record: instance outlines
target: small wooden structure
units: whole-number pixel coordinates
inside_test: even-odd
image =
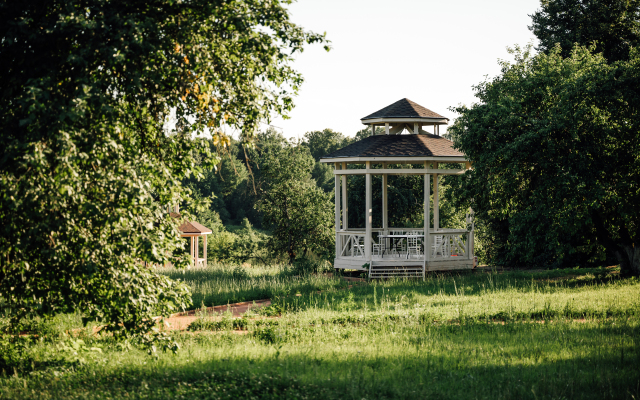
[[[190,254],[192,266],[207,266],[207,235],[211,234],[212,230],[194,221],[186,221],[179,226],[179,228],[181,237],[190,238]],[[180,216],[177,205],[174,212],[170,212],[170,216],[174,218],[180,218]],[[199,244],[199,238],[202,237],[203,243],[202,257],[200,257]]]
[[[473,238],[473,227],[471,215],[467,214],[467,229],[446,229],[440,227],[438,180],[441,175],[462,175],[471,165],[464,155],[453,148],[453,143],[439,135],[439,126],[448,124],[448,119],[405,98],[361,119],[362,123],[372,127],[372,135],[348,146],[322,157],[321,162],[335,164],[335,214],[336,248],[335,268],[369,270],[369,277],[406,276],[425,276],[425,271],[474,268]],[[424,175],[424,228],[389,227],[388,222],[387,181],[388,175]],[[366,188],[365,205],[365,229],[355,229],[348,226],[349,207],[347,193],[347,179],[353,175],[364,175]],[[374,228],[372,224],[372,175],[382,175],[382,226]],[[413,235],[422,242],[411,251],[408,246],[390,248],[389,233],[401,235]],[[462,163],[462,169],[439,169],[439,163]],[[430,220],[431,204],[431,179],[433,175],[433,225]],[[388,164],[412,164],[413,168],[387,168]],[[383,131],[377,135],[375,127],[384,127]],[[432,129],[432,133],[426,132],[423,128]]]

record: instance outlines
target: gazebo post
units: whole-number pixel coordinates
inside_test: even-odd
[[[341,249],[341,244],[339,239],[340,237],[339,233],[340,227],[340,176],[335,174],[335,230],[336,234],[335,241],[335,256],[338,257]],[[340,163],[335,162],[335,169],[338,170],[340,165]]]
[[[388,226],[388,199],[387,195],[388,183],[388,176],[386,173],[382,175],[382,222],[383,234],[387,234]],[[382,168],[385,169],[387,168],[387,162],[382,162]]]
[[[203,235],[203,253],[204,265],[206,268],[207,264],[207,235]]]
[[[195,266],[194,261],[194,256],[193,258],[194,252],[194,236],[190,236],[190,250],[191,262],[192,266]]]
[[[198,267],[199,251],[199,237],[194,235],[195,241],[194,257],[195,267]]]
[[[430,185],[431,175],[427,173],[424,176],[424,239],[423,243],[424,247],[425,271],[426,269],[426,262],[428,262],[430,258],[431,251],[430,228],[431,225],[430,220]],[[428,165],[427,161],[425,161],[424,164],[425,169],[427,169]]]
[[[434,220],[433,225],[436,232],[440,229],[439,222],[439,188],[438,186],[439,174],[433,174],[434,178],[433,187],[434,185]],[[438,163],[434,162],[433,168],[438,170]]]
[[[347,175],[342,175],[342,230],[348,230],[348,204],[347,179]],[[342,169],[345,170],[347,169],[347,163],[343,161],[342,165]]]
[[[365,248],[365,258],[367,261],[371,261],[372,239],[372,194],[371,177],[371,173],[367,171],[366,176],[366,209],[365,220],[366,224],[365,229],[365,240],[364,244]],[[366,161],[366,170],[369,171],[370,169],[370,161]]]

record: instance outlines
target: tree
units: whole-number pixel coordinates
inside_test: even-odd
[[[273,185],[263,196],[258,205],[264,215],[263,219],[265,224],[272,227],[272,236],[268,239],[267,245],[274,254],[287,253],[290,265],[299,256],[311,251],[317,254],[324,255],[331,253],[334,242],[333,215],[330,195],[325,193],[314,184],[293,179],[289,179],[283,182]]]
[[[473,161],[473,167],[454,189],[460,202],[473,206],[477,219],[488,225],[501,251],[495,255],[497,263],[557,265],[583,265],[589,262],[604,262],[607,255],[616,257],[625,275],[640,275],[640,175],[640,92],[640,56],[637,50],[631,51],[629,60],[608,64],[602,56],[577,46],[567,58],[562,58],[562,49],[558,46],[548,54],[531,55],[516,48],[514,63],[502,62],[502,73],[496,78],[482,82],[475,88],[479,103],[472,106],[455,108],[460,116],[449,130],[457,147]]]
[[[332,196],[319,188],[311,177],[314,161],[307,146],[282,141],[278,144],[263,148],[260,158],[261,162],[261,175],[264,180],[256,207],[263,215],[263,227],[268,228],[273,232],[266,245],[274,255],[287,254],[290,264],[299,256],[311,251],[324,256],[333,250],[333,207],[331,201]]]
[[[640,0],[542,0],[540,9],[532,15],[532,24],[529,28],[540,41],[538,50],[548,52],[552,51],[557,43],[561,45],[563,58],[570,55],[574,44],[588,46],[596,41],[596,52],[602,52],[607,60],[611,62],[627,59],[631,48],[640,45]]]
[[[328,128],[321,131],[313,131],[305,133],[302,143],[304,146],[308,147],[312,156],[315,160],[315,164],[312,171],[312,177],[318,186],[328,193],[334,190],[334,179],[333,168],[326,164],[320,163],[320,158],[344,147],[351,143],[350,138],[346,137],[340,132],[336,132]]]
[[[256,125],[274,114],[286,114],[293,106],[292,99],[303,78],[289,66],[292,56],[308,43],[323,42],[323,36],[306,32],[291,22],[284,2],[136,0],[114,3],[97,0],[73,1],[0,2],[0,88],[0,133],[4,147],[0,165],[0,297],[12,313],[14,327],[23,316],[82,310],[87,319],[103,321],[111,332],[122,335],[149,332],[155,315],[166,315],[189,304],[191,298],[185,286],[161,276],[145,265],[170,262],[184,268],[188,259],[171,256],[184,250],[176,229],[179,222],[167,216],[166,205],[190,200],[181,180],[192,175],[198,177],[220,159],[210,152],[209,143],[193,136],[208,129],[219,147],[228,141],[220,129],[224,125],[240,130],[245,145],[252,145]],[[177,128],[167,133],[164,124],[171,110],[176,112]]]

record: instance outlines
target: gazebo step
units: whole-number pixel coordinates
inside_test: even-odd
[[[378,278],[394,278],[392,277],[401,278],[417,277],[421,278],[424,276],[423,267],[422,265],[411,266],[377,265],[373,264],[369,270],[369,278],[373,279]]]

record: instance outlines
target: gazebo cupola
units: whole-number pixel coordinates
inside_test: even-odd
[[[474,264],[473,247],[473,226],[469,213],[467,217],[467,229],[448,229],[440,227],[438,179],[442,175],[462,175],[472,166],[466,156],[454,148],[451,141],[439,135],[439,126],[448,124],[448,119],[410,100],[404,98],[361,119],[362,123],[372,127],[372,135],[321,158],[321,162],[334,164],[335,184],[335,214],[336,248],[335,268],[368,269],[371,277],[380,277],[396,275],[413,276],[424,276],[425,271],[461,268],[472,268]],[[424,226],[419,228],[391,227],[388,222],[389,207],[387,192],[389,175],[419,175],[424,177]],[[365,228],[349,228],[348,217],[349,209],[347,187],[348,178],[352,175],[365,175]],[[382,204],[381,227],[372,227],[372,175],[382,175]],[[433,206],[431,202],[431,179],[433,175]],[[459,168],[442,168],[444,163],[451,164]]]
[[[393,135],[400,134],[404,131],[414,134],[430,134],[422,128],[432,127],[433,134],[439,136],[439,125],[448,125],[449,119],[438,114],[406,98],[404,98],[361,119],[363,124],[371,126],[373,135],[377,132],[388,135]],[[380,131],[375,128],[382,125],[385,129]]]

